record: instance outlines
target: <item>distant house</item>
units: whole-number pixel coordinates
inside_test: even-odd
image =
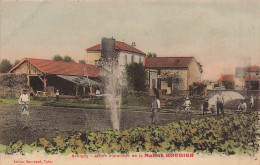
[[[236,67],[235,76],[235,88],[238,89],[243,89],[245,85],[244,74],[245,74],[244,69],[243,67]]]
[[[124,68],[125,68],[126,64],[132,63],[134,62],[139,63],[143,63],[145,57],[145,53],[136,48],[135,47],[135,43],[132,43],[132,45],[126,44],[125,42],[115,41],[115,51],[118,55],[117,59],[118,61],[118,65]],[[97,65],[101,59],[101,44],[97,44],[95,45],[90,47],[86,49],[87,53],[87,55],[86,60],[87,64]]]
[[[156,57],[154,58],[145,58],[144,66],[145,66],[147,74],[147,79],[148,81],[146,83],[150,89],[155,88],[159,89],[167,94],[172,94],[176,90],[188,90],[190,85],[201,80],[201,76],[200,67],[198,63],[194,57]]]
[[[245,85],[248,89],[249,88],[253,90],[259,90],[260,82],[259,84],[260,78],[260,74],[259,76],[260,69],[259,71],[259,66],[251,66],[244,68],[244,77]]]
[[[32,87],[35,92],[39,91],[43,91],[51,93],[58,89],[61,94],[70,95],[76,95],[80,94],[84,95],[87,93],[92,93],[95,88],[101,85],[101,84],[93,80],[99,76],[99,68],[93,65],[88,64],[84,64],[72,62],[57,61],[42,59],[24,58],[16,65],[8,73],[23,74],[27,74],[27,86]]]
[[[221,85],[225,87],[225,89],[234,89],[234,83],[235,85],[234,80],[234,76],[231,74],[222,74],[219,79],[218,81],[222,84]]]

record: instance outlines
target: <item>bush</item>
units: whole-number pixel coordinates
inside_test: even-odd
[[[247,154],[252,155],[258,152],[259,148],[257,137],[258,116],[256,112],[251,114],[236,115],[222,118],[209,117],[202,119],[193,119],[177,121],[163,125],[151,125],[144,127],[139,127],[118,131],[119,130],[97,131],[94,132],[88,131],[71,136],[67,138],[63,138],[59,136],[53,139],[53,142],[50,142],[44,138],[40,138],[39,142],[35,142],[36,145],[30,145],[35,148],[40,147],[44,149],[46,153],[53,154],[61,153],[66,154],[74,153],[78,154],[87,153],[118,153],[141,152],[180,152],[185,151],[189,152],[220,153],[229,155],[238,154]],[[7,146],[0,145],[0,151],[10,154],[17,152],[21,152],[25,145],[28,149],[29,145],[23,144],[20,140]]]
[[[0,97],[9,98],[19,97],[21,93],[21,91],[26,85],[27,80],[26,75],[27,74],[0,74]]]
[[[152,99],[148,94],[141,92],[135,92],[131,93],[123,92],[122,94],[122,98],[121,103],[122,105],[133,106],[147,106],[149,107],[151,103]]]
[[[142,63],[131,63],[126,66],[126,70],[127,80],[129,86],[134,88],[134,90],[139,91],[144,91],[145,89],[145,69]]]

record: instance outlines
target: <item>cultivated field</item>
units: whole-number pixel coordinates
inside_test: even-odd
[[[92,109],[70,108],[57,107],[41,106],[30,106],[30,115],[27,117],[21,116],[20,111],[20,105],[0,105],[0,144],[9,144],[10,142],[14,142],[18,140],[21,140],[26,143],[30,143],[38,140],[38,138],[43,137],[49,140],[59,135],[66,137],[76,132],[83,132],[87,130],[103,130],[112,129],[112,124],[110,118],[110,111],[103,109]],[[121,118],[120,129],[122,129],[139,126],[143,126],[147,125],[151,123],[151,112],[142,110],[121,110]],[[161,124],[176,120],[184,119],[192,117],[184,114],[180,115],[176,115],[175,113],[160,113],[159,116],[160,121],[159,124]],[[196,115],[196,118],[201,118],[201,115]]]

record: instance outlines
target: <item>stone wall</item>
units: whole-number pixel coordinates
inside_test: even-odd
[[[195,82],[201,81],[201,76],[200,69],[196,60],[195,59],[194,57],[193,59],[189,65],[188,73],[187,76],[188,76],[187,79],[188,83],[187,81],[187,87],[188,89],[189,85],[192,85],[194,81]]]

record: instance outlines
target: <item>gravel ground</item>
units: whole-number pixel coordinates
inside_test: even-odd
[[[79,131],[83,132],[87,130],[103,130],[112,129],[112,124],[110,118],[110,110],[92,109],[70,108],[55,107],[35,106],[30,106],[30,115],[26,117],[27,116],[21,116],[20,109],[20,105],[0,105],[0,144],[9,144],[10,142],[14,142],[18,140],[21,140],[26,143],[31,143],[37,140],[41,137],[43,137],[49,140],[59,135],[63,137],[67,137],[74,133]],[[121,116],[120,129],[139,126],[143,126],[151,124],[151,112],[146,111],[130,110],[121,110]],[[198,115],[192,116],[188,116],[184,114],[180,115],[176,115],[175,113],[159,113],[159,124],[170,122],[174,120],[178,120],[185,119],[192,117],[198,118],[202,118],[204,116]]]

